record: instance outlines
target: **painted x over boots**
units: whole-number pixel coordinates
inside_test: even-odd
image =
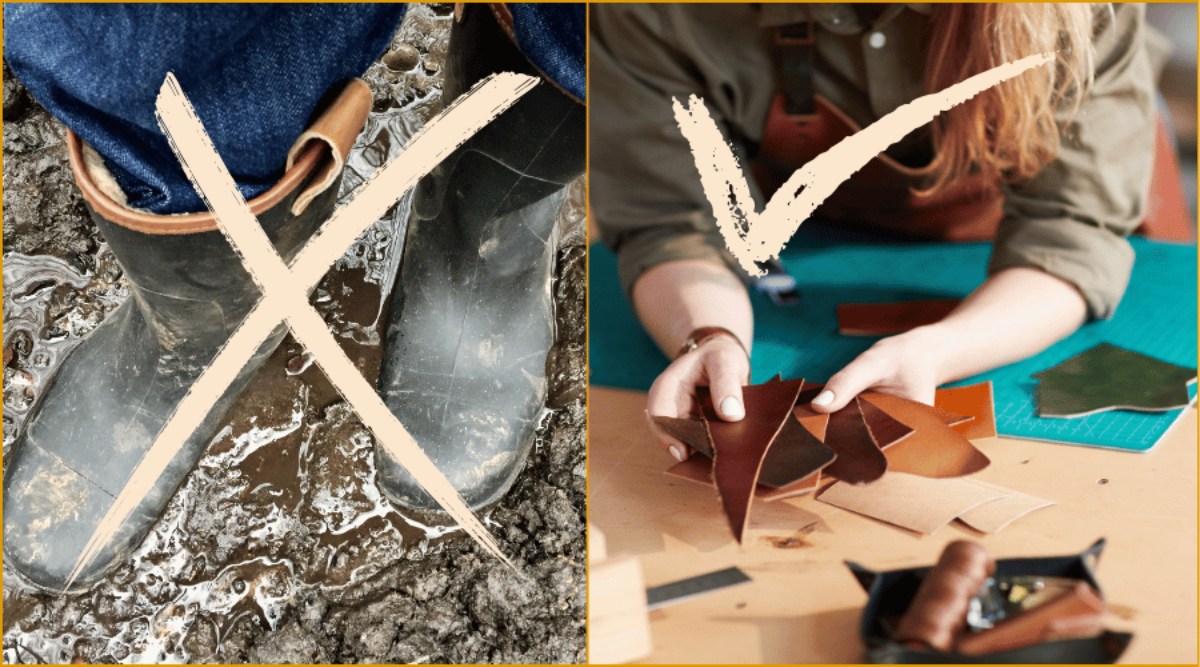
[[[456,151],[422,181],[414,197],[399,276],[394,289],[379,389],[384,401],[473,510],[495,502],[511,487],[529,454],[546,394],[546,356],[554,340],[554,310],[551,283],[556,246],[556,221],[566,195],[566,185],[584,171],[585,107],[545,80]],[[488,9],[474,4],[452,28],[443,93],[447,103],[487,75],[498,72],[536,73]],[[390,453],[377,445],[378,484],[384,494],[400,507],[438,515],[438,505]]]
[[[98,156],[74,135],[68,136],[70,163],[89,210],[131,285],[132,297],[69,354],[42,393],[14,446],[4,476],[4,555],[6,563],[37,586],[62,591],[83,549],[174,409],[260,297],[260,292],[209,213],[158,216],[124,207],[122,195]],[[372,95],[364,82],[353,80],[292,147],[284,175],[276,185],[248,203],[283,258],[290,260],[328,217],[335,203],[344,160],[369,111]],[[89,587],[124,560],[141,542],[207,446],[229,407],[286,334],[282,325],[276,329],[217,402],[158,479],[148,482],[149,491],[96,557],[75,579],[71,589]]]

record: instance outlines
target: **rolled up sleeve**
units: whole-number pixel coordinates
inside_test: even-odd
[[[718,231],[687,142],[675,122],[671,100],[699,94],[746,165],[745,139],[757,140],[771,99],[771,63],[765,48],[745,48],[749,40],[763,40],[753,8],[747,5],[689,6],[611,4],[591,6],[590,77],[590,201],[601,240],[618,254],[619,275],[627,295],[645,270],[673,260],[694,259],[724,263],[741,276]],[[748,179],[760,207],[763,200],[752,179]]]
[[[1066,128],[1058,157],[1031,180],[1007,187],[1004,219],[999,228],[989,268],[991,273],[1014,267],[1033,267],[1072,283],[1085,299],[1090,317],[1098,319],[1112,317],[1127,287],[1135,255],[1126,238],[1139,225],[1145,214],[1154,159],[1155,126],[1157,115],[1154,91],[1155,71],[1145,43],[1144,7],[1140,5],[1116,5],[1111,15],[1098,18],[1104,27],[1096,39],[1096,82],[1072,119],[1067,111],[1059,112],[1059,125]]]

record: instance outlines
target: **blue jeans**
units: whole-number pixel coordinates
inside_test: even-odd
[[[404,4],[298,4],[294,5],[182,4],[5,4],[5,60],[38,102],[100,153],[133,207],[161,214],[200,211],[205,207],[180,167],[155,119],[155,100],[166,73],[173,71],[246,199],[265,192],[281,176],[288,149],[305,128],[324,96],[361,73],[384,52],[407,9]],[[513,6],[514,36],[527,57],[558,84],[582,100],[584,84],[584,11],[582,5]]]

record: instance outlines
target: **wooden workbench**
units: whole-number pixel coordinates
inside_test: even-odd
[[[993,462],[977,478],[1057,501],[1058,505],[1032,513],[995,535],[978,534],[956,522],[924,537],[806,498],[755,505],[745,543],[740,548],[732,538],[712,490],[661,474],[674,461],[657,444],[644,421],[645,394],[592,386],[589,392],[589,517],[606,535],[609,555],[636,555],[642,563],[646,584],[651,586],[731,566],[741,567],[754,581],[650,613],[654,651],[647,661],[672,663],[737,662],[861,662],[864,657],[857,626],[866,595],[842,563],[849,559],[880,571],[931,564],[947,542],[966,537],[980,540],[996,558],[1075,554],[1103,536],[1109,539],[1097,572],[1111,609],[1109,627],[1136,633],[1122,662],[1197,663],[1197,417],[1193,406],[1151,453],[1139,454],[1010,439],[987,439],[977,443]],[[791,536],[808,525],[809,529],[793,548],[775,548],[767,538]]]

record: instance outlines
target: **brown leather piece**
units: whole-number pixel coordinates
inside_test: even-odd
[[[819,471],[783,487],[771,488],[761,484],[757,485],[754,492],[754,499],[770,502],[805,495],[813,492],[819,487],[822,477]],[[704,457],[693,457],[692,459],[676,464],[665,471],[666,475],[687,481],[702,484],[710,488],[714,488],[711,460]]]
[[[252,212],[257,216],[274,207],[296,189],[310,183],[324,182],[328,188],[330,173],[334,178],[342,165],[353,141],[364,125],[371,102],[371,93],[365,83],[356,79],[349,84],[335,103],[311,126],[322,130],[315,140],[304,140],[306,132],[289,153],[288,162],[284,175],[266,192],[247,202]],[[147,234],[175,235],[208,232],[218,228],[215,216],[209,211],[183,214],[159,215],[131,209],[114,201],[97,186],[85,166],[82,140],[68,129],[67,134],[68,157],[74,178],[86,202],[103,218],[128,229]],[[313,193],[313,184],[304,191],[305,205],[321,190]]]
[[[880,478],[888,469],[888,460],[876,444],[864,420],[861,409],[861,398],[857,397],[844,408],[831,414],[827,426],[825,441],[837,454],[837,458],[827,469],[827,473],[849,484],[865,484]]]
[[[747,416],[738,422],[726,422],[717,417],[711,400],[703,401],[702,405],[714,452],[713,475],[725,513],[735,537],[740,544],[748,521],[748,513],[766,452],[787,419],[791,418],[796,399],[803,385],[803,379],[743,387],[743,400]]]
[[[969,656],[975,656],[1011,650],[1048,641],[1097,636],[1103,631],[1103,621],[1106,608],[1104,602],[1086,582],[1079,581],[1070,591],[1054,599],[998,623],[992,628],[976,633],[963,634],[955,646],[956,652]]]
[[[941,389],[937,390],[934,404],[938,409],[961,415],[974,417],[972,420],[953,425],[954,429],[972,440],[997,436],[994,412],[994,401],[991,381],[960,387]]]
[[[867,393],[860,397],[914,430],[912,435],[884,452],[891,470],[929,477],[959,477],[983,470],[990,463],[989,459],[962,434],[947,423],[961,423],[967,419],[927,405],[885,394]]]
[[[292,213],[298,215],[308,206],[315,197],[326,190],[336,179],[344,167],[346,158],[365,123],[372,104],[373,97],[370,89],[362,79],[354,79],[348,83],[336,99],[296,141],[288,152],[287,169],[291,168],[310,145],[321,145],[328,151],[326,159],[322,161],[313,177],[299,194],[292,206]]]
[[[922,581],[908,608],[898,623],[892,638],[898,642],[930,647],[945,652],[950,651],[965,627],[965,620],[970,600],[980,589],[986,580],[995,570],[995,563],[982,546],[974,542],[960,540],[951,543],[944,549],[938,561]]]
[[[837,306],[838,329],[840,334],[851,336],[886,336],[905,332],[918,327],[938,322],[944,318],[962,302],[958,299],[943,299],[885,303],[844,303]]]
[[[907,438],[913,434],[914,430],[867,401],[860,401],[859,405],[865,425],[879,449],[883,450]]]
[[[817,471],[788,485],[773,489],[761,485],[756,489],[755,498],[761,500],[770,502],[812,493],[819,487],[822,477],[821,472]]]

